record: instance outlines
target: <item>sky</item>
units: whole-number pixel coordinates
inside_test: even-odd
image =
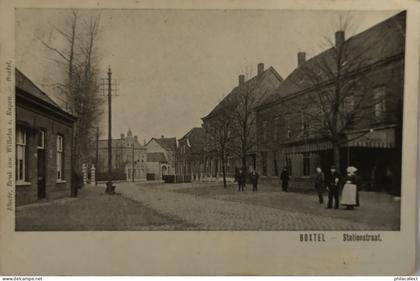
[[[325,49],[325,36],[332,39],[337,28],[340,16],[352,19],[352,27],[346,37],[356,34],[394,15],[399,11],[354,12],[270,10],[127,10],[109,9],[97,10],[81,10],[82,16],[87,17],[100,14],[101,35],[98,42],[99,68],[105,77],[109,65],[118,84],[118,96],[113,97],[112,110],[113,137],[118,137],[130,128],[140,141],[162,136],[180,138],[192,128],[201,125],[201,120],[238,82],[238,75],[250,69],[255,76],[258,63],[263,62],[266,68],[273,66],[284,79],[297,66],[297,52],[304,51],[308,59]],[[15,34],[16,66],[47,93],[58,102],[63,103],[52,85],[61,82],[51,58],[55,56],[41,44],[41,39],[60,49],[64,46],[64,41],[54,28],[66,29],[71,11],[66,9],[17,9]],[[101,139],[107,136],[107,113],[105,110],[100,127]]]

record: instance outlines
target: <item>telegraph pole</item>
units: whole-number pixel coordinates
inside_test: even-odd
[[[99,150],[99,127],[95,128],[97,129],[96,134],[96,154],[95,163],[96,173],[97,175],[98,167]],[[95,185],[97,185],[97,177],[95,174]]]
[[[109,194],[115,194],[115,187],[113,187],[112,182],[112,109],[111,105],[112,101],[111,99],[112,93],[112,74],[111,69],[109,66],[108,73],[108,125],[108,180],[106,189],[106,193]]]

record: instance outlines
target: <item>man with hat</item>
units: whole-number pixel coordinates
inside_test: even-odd
[[[340,179],[340,175],[337,171],[335,165],[331,165],[330,172],[326,180],[326,184],[328,192],[328,202],[327,209],[328,209],[332,208],[333,204],[333,199],[334,201],[334,208],[337,209],[339,208],[339,193]]]

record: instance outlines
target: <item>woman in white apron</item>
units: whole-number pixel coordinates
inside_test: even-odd
[[[357,170],[357,168],[351,166],[347,168],[347,176],[345,179],[345,184],[344,184],[341,196],[341,200],[340,201],[341,205],[345,206],[347,210],[352,210],[357,203],[356,196],[357,198],[357,177],[355,174]]]

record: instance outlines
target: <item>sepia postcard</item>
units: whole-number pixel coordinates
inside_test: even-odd
[[[359,1],[291,1],[285,0],[247,1],[106,1],[0,0],[0,141],[1,156],[0,217],[0,274],[11,275],[409,275],[415,272],[417,186],[420,2],[407,0]]]

